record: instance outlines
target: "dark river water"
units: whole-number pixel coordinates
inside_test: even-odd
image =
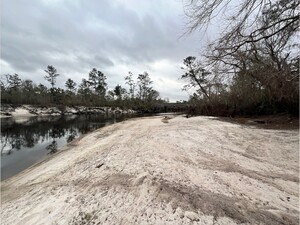
[[[32,165],[43,160],[58,151],[58,149],[80,136],[94,130],[114,123],[119,122],[131,117],[130,115],[92,115],[76,116],[72,115],[73,116],[54,117],[56,116],[42,117],[18,118],[1,118],[1,180],[6,179],[18,173]]]

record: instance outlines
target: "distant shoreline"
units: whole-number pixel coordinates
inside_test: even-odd
[[[15,117],[21,117],[44,116],[49,116],[54,115],[52,116],[65,115],[71,115],[94,114],[134,114],[138,112],[131,109],[122,109],[118,107],[93,107],[75,106],[71,107],[67,106],[40,106],[26,105],[22,105],[14,106],[5,104],[1,105],[0,118]]]

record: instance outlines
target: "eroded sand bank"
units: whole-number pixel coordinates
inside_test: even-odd
[[[299,212],[299,167],[298,130],[267,130],[223,122],[207,117],[186,118],[179,116],[169,120],[158,117],[135,119],[112,125],[96,131],[74,142],[63,151],[46,161],[41,163],[2,183],[2,224],[163,224],[298,224]]]

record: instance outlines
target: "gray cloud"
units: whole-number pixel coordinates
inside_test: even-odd
[[[81,78],[86,78],[90,70],[95,67],[104,72],[107,76],[111,88],[118,84],[124,84],[124,77],[128,71],[133,71],[136,75],[145,71],[149,71],[150,75],[154,81],[154,85],[164,97],[168,97],[172,100],[187,98],[186,94],[180,90],[182,83],[177,80],[180,75],[180,66],[183,59],[189,55],[197,55],[201,43],[195,35],[179,39],[183,31],[184,23],[182,16],[183,12],[181,2],[157,0],[142,2],[137,0],[127,1],[110,1],[106,0],[96,1],[70,0],[61,1],[35,0],[28,2],[21,0],[1,0],[1,37],[2,41],[1,46],[2,73],[18,73],[22,77],[45,83],[42,74],[47,65],[54,65],[62,75],[59,81],[63,87],[63,79],[70,77],[80,84]]]

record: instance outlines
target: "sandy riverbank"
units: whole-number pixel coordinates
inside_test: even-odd
[[[224,122],[207,117],[195,117],[187,119],[180,115],[170,120],[158,117],[135,119],[112,125],[96,131],[74,142],[58,154],[43,162],[2,183],[2,224],[155,224],[298,224],[299,212],[299,141],[298,130],[268,130]]]
[[[112,107],[93,107],[75,106],[71,107],[65,106],[45,106],[23,105],[14,105],[2,104],[0,108],[0,118],[13,117],[17,118],[18,117],[44,116],[48,116],[71,115],[94,114],[133,114],[138,112],[130,109],[121,109],[117,107],[116,108]]]

